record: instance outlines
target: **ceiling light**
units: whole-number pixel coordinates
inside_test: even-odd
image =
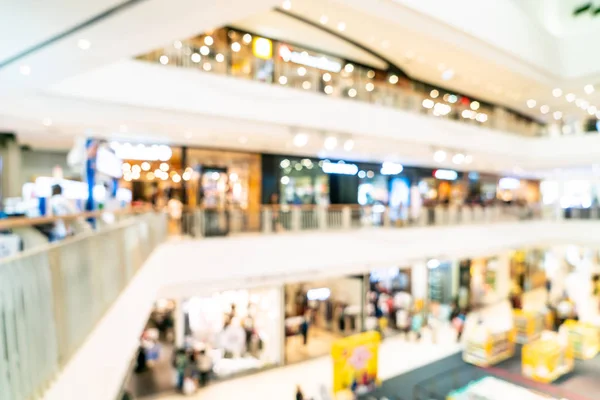
[[[204,41],[205,45],[210,46],[214,43],[214,39],[210,35],[206,35],[208,36],[205,36]]]
[[[349,64],[346,64],[344,68],[345,72],[350,73],[354,71],[354,67],[353,64],[347,63]]]
[[[149,171],[151,166],[149,165],[151,164],[146,161],[144,161],[141,165],[141,169],[144,171]]]
[[[548,113],[550,109],[548,105],[542,105],[540,108],[540,110],[542,114],[546,114]]]
[[[326,87],[325,85],[324,92],[329,95],[333,93],[333,87],[329,85],[327,85]]]
[[[161,171],[165,172],[169,170],[169,164],[165,163],[167,162],[162,162],[164,163],[161,163],[159,167]]]
[[[301,76],[305,76],[307,72],[306,68],[302,67],[299,67],[297,70],[298,75]]]
[[[452,159],[453,163],[457,164],[461,164],[464,162],[465,158],[464,154],[458,153],[454,155]]]
[[[451,80],[454,76],[454,70],[452,69],[446,69],[442,74],[442,79],[446,81],[449,80]]]
[[[374,89],[374,84],[370,82],[368,82],[365,86],[365,87],[368,92],[372,92]]]
[[[293,144],[297,147],[304,147],[308,142],[308,135],[304,133],[298,133],[294,136],[293,140]]]
[[[427,109],[432,109],[434,106],[434,101],[430,99],[424,99],[422,103],[422,106]]]
[[[337,146],[337,138],[333,136],[330,136],[325,139],[324,144],[325,149],[330,150],[332,150],[336,148]]]
[[[435,89],[433,89],[432,91],[431,89],[430,96],[435,99],[436,98],[439,96],[439,91]]]
[[[241,46],[240,43],[236,42],[233,42],[231,45],[231,47],[232,51],[237,52],[239,52],[241,50]]]
[[[352,98],[356,97],[357,93],[356,89],[352,88],[348,90],[348,96]]]
[[[343,32],[346,28],[346,24],[343,22],[339,22],[337,26],[337,28],[338,30]]]
[[[326,25],[328,21],[328,17],[326,15],[322,15],[319,20],[321,24]]]
[[[580,107],[585,110],[590,106],[589,102],[587,100],[583,100],[582,102],[581,100],[581,103]]]
[[[366,177],[366,172],[363,170],[362,170],[358,172],[358,177],[362,179]]]
[[[398,76],[394,75],[392,75],[389,77],[389,81],[391,84],[395,84],[397,83],[399,79]]]
[[[343,146],[345,151],[351,151],[353,149],[354,145],[354,141],[351,139],[349,139],[345,141]]]
[[[560,120],[562,117],[562,112],[560,111],[555,111],[553,114],[554,119],[556,120]]]
[[[475,111],[479,109],[480,107],[480,103],[476,101],[472,101],[470,104],[470,108]]]
[[[576,95],[572,93],[570,93],[565,96],[567,101],[567,102],[571,103],[571,102],[575,101],[576,97]]]
[[[23,65],[21,66],[20,66],[19,70],[21,74],[26,76],[30,75],[31,71],[31,67],[27,65]]]
[[[324,82],[329,82],[331,79],[331,75],[328,73],[324,73],[326,74],[323,74],[322,78]]]
[[[487,121],[488,119],[488,118],[487,114],[483,113],[477,113],[476,117],[475,119],[480,122],[483,123]]]
[[[83,39],[79,39],[77,43],[78,47],[82,50],[87,50],[91,47],[91,43],[89,40]]]
[[[291,179],[287,176],[282,176],[280,180],[281,184],[285,185],[289,184],[290,180]]]
[[[473,157],[470,155],[466,155],[464,160],[465,164],[471,164],[473,160]]]
[[[285,76],[280,76],[278,80],[281,85],[283,85],[287,84],[287,77]]]
[[[290,10],[292,8],[292,4],[291,1],[287,0],[285,0],[282,4],[282,8],[285,10]]]
[[[434,156],[434,161],[439,162],[443,162],[446,158],[447,155],[445,151],[443,150],[439,150],[435,152],[433,158]]]
[[[199,63],[201,60],[201,55],[197,53],[193,53],[191,56],[191,58],[192,62],[197,63]]]
[[[466,110],[463,110],[461,114],[463,118],[467,119],[471,119],[474,113],[475,113],[474,111],[465,109]]]
[[[370,79],[373,79],[375,76],[375,71],[371,70],[370,69],[367,73],[367,77]]]
[[[172,179],[174,183],[179,183],[181,180],[181,176],[177,174],[175,174]]]
[[[220,63],[224,61],[224,55],[220,53],[218,53],[215,57],[216,61]]]
[[[453,94],[448,97],[448,102],[452,103],[453,104],[457,102],[458,101],[458,97],[455,95]]]
[[[597,107],[592,105],[593,106],[588,107],[587,111],[589,115],[595,115],[597,111]]]
[[[210,71],[212,69],[212,65],[208,62],[205,62],[203,65],[203,69],[206,71]]]
[[[529,108],[534,108],[536,105],[537,104],[535,100],[533,99],[528,99],[526,103]]]
[[[303,89],[308,90],[312,87],[310,86],[312,86],[310,81],[304,81],[302,84]]]
[[[51,126],[52,124],[52,120],[49,118],[44,118],[42,122],[43,125],[47,127]]]
[[[244,34],[243,38],[243,42],[247,44],[251,43],[252,39],[252,35],[251,35],[247,33],[245,34]]]
[[[563,91],[559,88],[554,88],[556,89],[553,89],[552,93],[554,97],[560,97],[562,95]]]
[[[173,46],[177,49],[181,49],[182,47],[182,42],[178,40],[176,40],[175,42],[174,40]]]
[[[168,64],[169,60],[169,59],[166,55],[162,55],[161,57],[160,55],[159,62],[163,65],[164,65]]]
[[[594,86],[590,84],[589,84],[584,87],[584,89],[585,93],[590,94],[594,92],[595,90]]]
[[[210,49],[206,46],[202,46],[200,49],[200,53],[205,56],[206,56],[210,53]]]

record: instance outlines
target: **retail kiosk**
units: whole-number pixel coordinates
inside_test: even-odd
[[[568,337],[568,342],[573,354],[575,358],[587,360],[594,357],[598,354],[600,343],[598,328],[593,325],[573,320],[567,320],[560,328],[560,332]]]
[[[465,349],[463,353],[463,361],[482,367],[487,367],[496,364],[513,356],[515,351],[515,330],[495,329],[493,327],[480,324],[473,331],[467,339]]]
[[[516,332],[516,342],[520,344],[525,344],[538,339],[546,324],[545,315],[541,313],[532,311],[526,311],[518,309],[514,309],[513,314],[514,324]]]
[[[523,375],[538,382],[549,383],[572,371],[574,367],[574,359],[572,349],[566,336],[560,335],[554,332],[544,331],[541,335],[540,339],[533,341],[523,346],[522,353],[522,371]]]

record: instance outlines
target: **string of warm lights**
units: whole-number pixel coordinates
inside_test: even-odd
[[[182,181],[188,181],[192,179],[194,171],[191,167],[188,167],[184,170],[182,172],[171,169],[170,165],[165,162],[161,162],[158,167],[152,171],[152,166],[149,162],[145,161],[140,164],[133,164],[126,162],[122,163],[123,179],[126,181],[136,181],[140,180],[145,181],[150,181],[159,180],[166,181],[170,179],[175,183],[178,183]]]

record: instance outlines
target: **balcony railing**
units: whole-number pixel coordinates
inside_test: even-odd
[[[263,206],[260,212],[253,213],[239,208],[220,209],[208,208],[190,210],[183,215],[182,226],[183,232],[195,237],[208,236],[222,236],[243,233],[254,233],[275,234],[285,232],[295,232],[315,230],[340,230],[358,228],[381,227],[399,228],[408,227],[443,226],[448,225],[503,222],[537,218],[541,216],[539,210],[530,206],[511,206],[499,205],[483,207],[478,205],[448,206],[427,207],[422,209],[418,215],[410,216],[411,210],[404,208],[392,208],[381,205],[368,206],[344,205],[318,206],[295,206]]]
[[[437,118],[454,120],[466,124],[485,127],[525,136],[541,136],[549,133],[548,127],[505,108],[477,101],[398,76],[391,72],[370,68],[342,59],[301,49],[282,42],[268,40],[270,50],[269,54],[258,57],[254,47],[256,38],[249,34],[233,30],[219,29],[210,36],[203,35],[183,41],[176,41],[173,45],[141,55],[137,59],[169,66],[175,66],[246,79],[318,93],[333,97],[340,97],[431,116]]]
[[[165,215],[151,212],[126,218],[109,226],[77,235],[56,243],[37,247],[0,260],[0,399],[26,399],[39,398],[59,371],[76,351],[156,246],[164,240],[167,231]],[[4,230],[11,221],[2,223]]]

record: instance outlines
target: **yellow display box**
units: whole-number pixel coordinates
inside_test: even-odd
[[[582,359],[590,359],[596,356],[600,349],[600,340],[598,332],[598,328],[591,324],[568,319],[560,328],[560,333],[566,335],[568,338],[569,345],[575,358]]]
[[[487,367],[498,363],[512,357],[515,352],[515,331],[511,330],[500,332],[492,332],[483,325],[476,328],[469,338],[467,338],[465,348],[463,352],[463,361],[482,367]]]
[[[541,338],[523,346],[522,353],[522,374],[527,377],[533,380],[544,383],[550,383],[557,379],[561,376],[573,370],[574,366],[574,359],[572,349],[568,342],[568,338],[553,332],[546,331],[542,333]]]
[[[546,324],[545,316],[541,313],[530,311],[526,311],[515,309],[513,312],[513,317],[516,334],[516,342],[520,344],[525,344],[538,339]]]
[[[331,353],[333,361],[333,391],[336,398],[342,397],[348,393],[355,393],[361,390],[372,390],[379,384],[378,373],[378,353],[381,337],[378,332],[370,331],[340,339],[333,343]]]

